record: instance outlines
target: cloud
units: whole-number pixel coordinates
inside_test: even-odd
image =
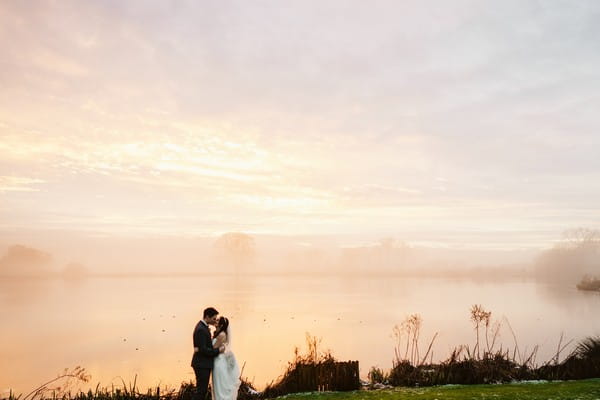
[[[43,180],[30,178],[26,177],[12,176],[0,176],[0,192],[26,192],[39,191],[40,189],[34,186],[44,182]]]
[[[558,231],[584,220],[600,223],[596,205],[600,190],[590,183],[600,179],[598,99],[600,62],[598,44],[600,5],[590,0],[567,5],[559,2],[509,1],[498,3],[459,1],[450,6],[435,2],[301,2],[286,4],[268,1],[257,4],[210,2],[113,2],[91,3],[41,1],[33,7],[28,2],[4,2],[0,7],[1,81],[5,89],[0,95],[0,168],[12,177],[35,176],[39,181],[3,181],[3,199],[14,212],[10,224],[33,223],[34,216],[69,215],[68,204],[77,209],[73,219],[46,218],[47,225],[102,225],[94,215],[116,215],[113,225],[176,230],[183,219],[187,230],[250,226],[267,231],[303,229],[349,231],[433,230],[473,224],[487,230],[496,225],[523,231],[528,225]],[[160,223],[147,215],[163,215]]]

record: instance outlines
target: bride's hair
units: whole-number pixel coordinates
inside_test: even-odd
[[[223,332],[227,333],[227,330],[229,326],[229,321],[226,317],[222,316],[219,319],[218,323],[217,328],[214,333],[214,334],[215,339],[221,332]]]

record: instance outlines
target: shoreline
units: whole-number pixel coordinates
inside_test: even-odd
[[[550,394],[554,399],[565,400],[575,398],[582,400],[592,400],[600,398],[600,377],[576,380],[525,380],[506,383],[476,384],[469,385],[461,384],[450,384],[421,387],[413,387],[403,386],[374,388],[365,386],[358,390],[350,391],[318,391],[293,393],[273,398],[308,400],[316,399],[323,400],[377,400],[410,399],[429,400],[440,399],[461,399],[476,396],[481,399],[511,400],[515,399],[524,400],[547,400]],[[186,393],[182,393],[183,385],[177,390],[170,390],[157,387],[149,388],[145,391],[125,387],[121,390],[113,387],[113,394],[121,400],[157,398],[166,399],[187,399]],[[81,390],[74,393],[65,394],[65,399],[82,399],[82,397],[107,400],[107,396],[96,396],[88,397],[89,393]],[[23,394],[8,393],[2,392],[0,400],[12,400],[23,399]],[[257,395],[241,395],[237,398],[262,398]],[[41,396],[36,398],[40,400],[52,398]],[[96,395],[106,389],[96,389]]]

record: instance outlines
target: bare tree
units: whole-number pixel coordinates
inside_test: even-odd
[[[21,245],[12,245],[7,249],[6,254],[0,258],[0,275],[17,276],[42,276],[47,275],[51,272],[49,268],[52,264],[53,258],[51,254],[32,247]]]
[[[568,230],[563,233],[563,237],[562,246],[568,248],[592,248],[596,250],[600,249],[600,230],[579,227],[579,228],[572,229]]]
[[[214,249],[219,260],[232,268],[235,273],[240,273],[243,267],[253,264],[255,259],[256,251],[254,238],[247,234],[239,232],[230,232],[222,235],[214,242]]]
[[[538,279],[545,280],[559,281],[571,285],[578,282],[585,276],[600,276],[600,230],[585,228],[577,228],[563,232],[563,238],[554,247],[543,252],[539,256],[536,261],[536,274]]]

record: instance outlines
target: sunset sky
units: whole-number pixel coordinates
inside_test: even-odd
[[[472,242],[513,246],[544,246],[571,227],[600,227],[600,1],[585,1],[209,1],[4,1],[0,2],[0,233],[39,230],[126,235],[214,235],[230,231],[291,235],[343,234],[398,237],[404,240],[468,245]]]

